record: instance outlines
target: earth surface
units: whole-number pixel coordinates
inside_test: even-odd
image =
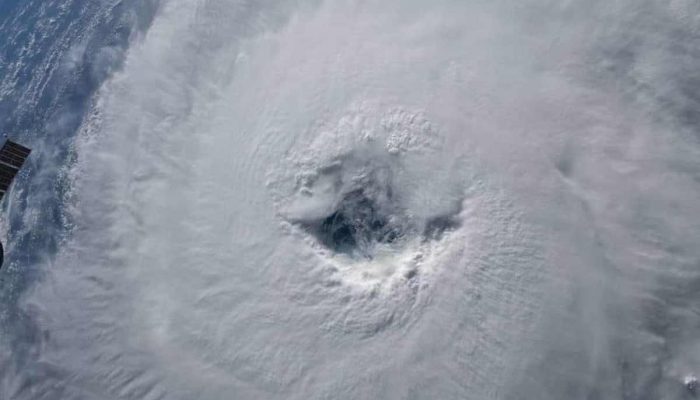
[[[700,349],[700,2],[689,0],[458,1],[454,0],[191,0],[5,0],[0,3],[0,134],[34,150],[3,201],[0,228],[6,258],[0,273],[0,399],[175,399],[691,399],[697,397]]]

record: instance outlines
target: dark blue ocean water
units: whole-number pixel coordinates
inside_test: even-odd
[[[39,333],[31,317],[16,306],[22,295],[41,276],[47,260],[58,250],[70,224],[63,211],[63,200],[66,189],[64,173],[72,158],[71,145],[96,91],[105,79],[119,69],[130,43],[147,29],[158,8],[158,0],[105,0],[91,1],[69,0],[2,0],[0,4],[0,135],[17,141],[32,148],[33,152],[10,193],[3,200],[1,218],[8,226],[5,263],[0,273],[0,339],[13,350],[6,361],[0,354],[0,362],[11,361],[14,368],[20,369],[31,360],[33,344]]]

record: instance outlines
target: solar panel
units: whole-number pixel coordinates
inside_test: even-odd
[[[11,149],[18,152],[26,158],[30,153],[31,151],[32,150],[19,144],[11,141],[7,140],[4,147]]]
[[[8,139],[0,149],[0,201],[3,198],[13,180],[31,152],[30,149],[9,140]],[[4,257],[4,252],[2,244],[0,242],[0,266],[1,268]]]
[[[31,151],[30,149],[8,140],[3,146],[0,150],[0,161],[13,167],[17,169],[21,168],[21,167]]]
[[[31,150],[23,146],[9,140],[7,140],[0,150],[0,201],[8,189],[19,170],[25,162],[31,151]]]
[[[0,164],[0,190],[7,190],[7,188],[11,183],[15,176],[18,170],[15,169],[4,164]]]

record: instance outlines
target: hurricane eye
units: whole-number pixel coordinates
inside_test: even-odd
[[[356,190],[345,195],[334,212],[309,228],[312,232],[323,245],[334,252],[371,258],[374,247],[378,244],[393,243],[402,236],[402,228],[391,222],[390,212],[379,207],[377,203],[366,195],[362,190]]]

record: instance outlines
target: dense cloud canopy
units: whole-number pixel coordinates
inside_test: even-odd
[[[687,399],[696,395],[700,355],[700,3],[689,0],[458,1],[454,0],[280,1],[212,0],[144,2],[100,2],[83,10],[71,1],[5,5],[0,53],[0,109],[6,125],[36,149],[28,178],[19,180],[5,211],[9,261],[0,286],[5,295],[0,362],[0,399]],[[30,27],[26,15],[40,15]]]

